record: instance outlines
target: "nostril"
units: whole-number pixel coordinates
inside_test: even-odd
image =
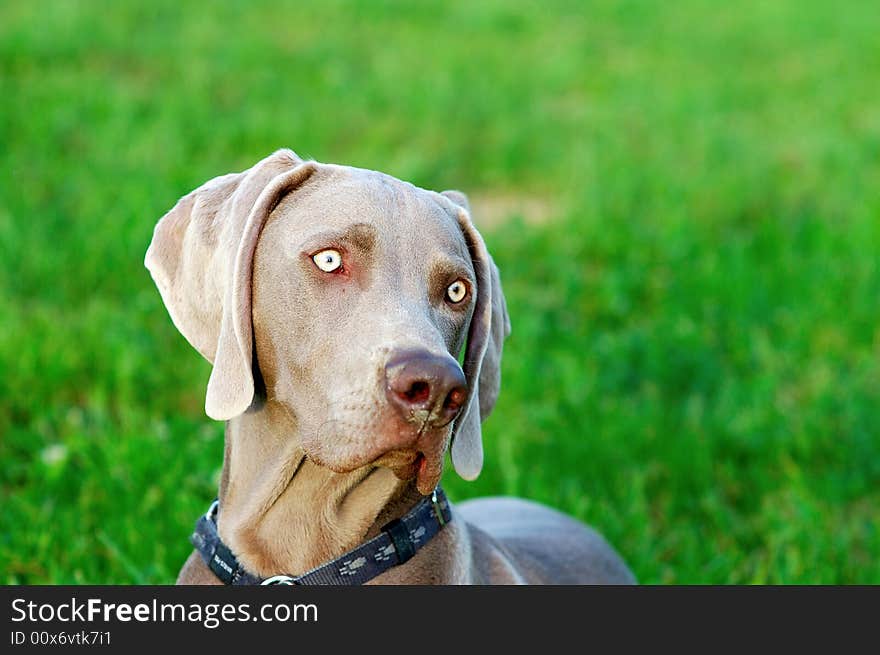
[[[466,391],[460,388],[455,388],[447,396],[444,402],[444,409],[451,411],[458,411],[464,403],[466,396]]]
[[[408,389],[400,394],[404,399],[413,404],[422,403],[428,400],[430,396],[430,386],[427,382],[419,380],[412,383]]]

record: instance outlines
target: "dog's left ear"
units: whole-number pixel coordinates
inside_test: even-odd
[[[482,470],[483,458],[481,423],[492,412],[500,390],[500,365],[504,339],[510,334],[511,328],[498,270],[489,254],[484,241],[471,220],[467,197],[459,191],[444,191],[443,195],[456,205],[458,222],[467,243],[476,275],[476,301],[468,333],[464,364],[464,371],[470,391],[467,402],[455,424],[452,438],[451,457],[456,472],[466,480],[474,480]]]

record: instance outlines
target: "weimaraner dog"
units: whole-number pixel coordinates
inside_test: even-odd
[[[499,391],[502,342],[511,330],[497,269],[472,221],[464,194],[427,191],[379,172],[302,160],[287,149],[275,152],[246,171],[214,178],[184,197],[157,224],[145,261],[174,323],[191,345],[213,364],[204,405],[209,417],[226,422],[225,452],[218,501],[200,522],[192,541],[197,547],[178,574],[180,584],[346,582],[388,584],[587,584],[636,582],[624,562],[597,532],[555,510],[522,499],[488,498],[451,505],[438,489],[447,448],[459,476],[474,480],[483,466],[481,423],[493,408]]]

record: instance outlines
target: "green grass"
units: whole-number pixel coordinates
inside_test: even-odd
[[[880,17],[875,2],[828,3],[817,0],[638,2],[216,2],[209,10],[175,2],[99,3],[5,1],[0,16],[0,583],[163,583],[172,581],[187,552],[191,523],[216,492],[223,429],[202,414],[208,366],[176,333],[141,262],[155,222],[183,194],[216,174],[243,169],[282,145],[316,159],[379,169],[430,188],[459,188],[475,196],[528,199],[547,208],[545,221],[511,212],[484,231],[502,274],[514,329],[505,351],[502,398],[485,428],[487,467],[474,484],[446,475],[445,484],[453,499],[508,492],[553,504],[595,525],[614,543],[644,583],[880,583],[880,157]]]

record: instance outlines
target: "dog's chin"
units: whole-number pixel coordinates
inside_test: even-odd
[[[406,449],[389,451],[376,460],[373,465],[389,468],[399,480],[408,481],[415,479],[418,491],[423,495],[430,495],[439,484],[442,473],[442,453],[436,454],[426,454],[418,450]]]
[[[375,430],[365,429],[356,432],[374,435],[369,440],[358,444],[358,447],[342,449],[331,447],[335,442],[343,440],[348,431],[330,432],[326,427],[339,425],[340,421],[326,421],[318,435],[320,439],[303,444],[306,455],[312,462],[340,474],[349,474],[363,467],[381,467],[389,469],[401,482],[415,479],[417,488],[422,495],[430,495],[440,482],[445,454],[451,435],[451,430],[448,424],[423,431],[399,420]]]
[[[442,473],[442,460],[443,452],[432,455],[413,449],[397,449],[387,452],[369,462],[348,463],[344,464],[325,460],[320,457],[307,456],[313,463],[340,474],[351,474],[357,471],[371,471],[378,467],[387,468],[401,481],[410,481],[415,479],[418,491],[423,495],[430,495],[439,484]]]
[[[389,468],[395,475],[398,479],[406,481],[415,478],[426,455],[416,450],[400,449],[387,452],[373,462],[374,465]]]

